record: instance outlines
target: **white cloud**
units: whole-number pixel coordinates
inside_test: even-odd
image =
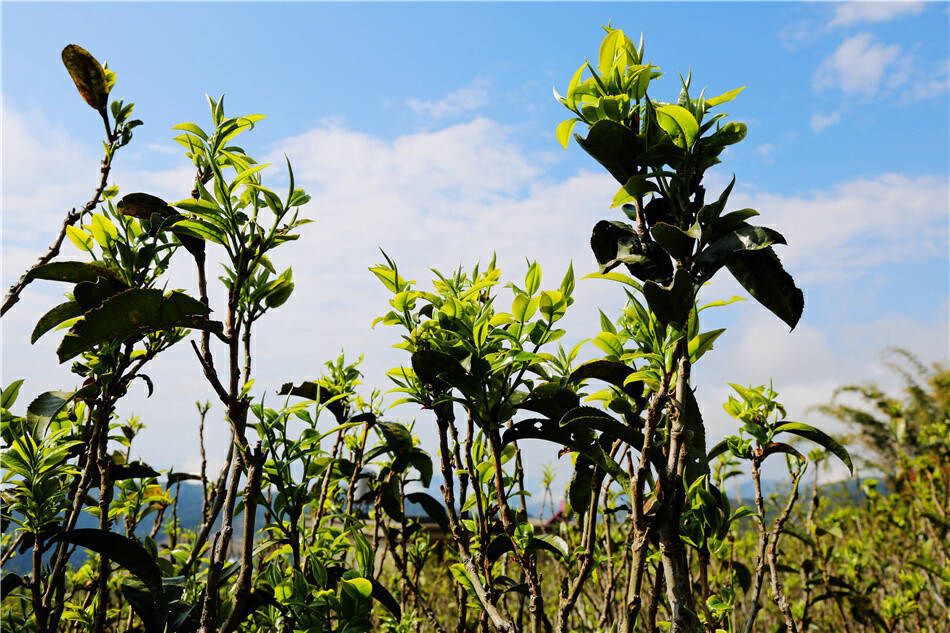
[[[946,99],[950,90],[950,61],[944,60],[930,73],[925,73],[911,81],[901,96],[901,101],[905,103],[912,103],[938,97]]]
[[[842,112],[839,110],[828,113],[817,113],[813,114],[810,120],[810,125],[813,130],[817,132],[837,123],[841,120]]]
[[[762,157],[762,159],[766,164],[770,164],[774,162],[774,159],[772,155],[775,149],[775,144],[768,142],[756,146],[755,150],[758,155]]]
[[[849,2],[836,5],[834,15],[828,24],[829,28],[848,26],[861,23],[874,23],[887,22],[903,16],[920,14],[923,10],[925,3],[912,1],[894,2],[860,1],[862,2]]]
[[[880,266],[947,256],[950,215],[950,193],[946,179],[927,176],[909,177],[896,174],[884,174],[873,178],[860,178],[838,184],[830,189],[792,196],[739,189],[730,199],[730,204],[758,209],[768,218],[767,223],[783,233],[791,246],[779,248],[782,258],[798,275],[801,280],[810,283],[826,283],[854,278],[868,273]]]
[[[547,179],[539,167],[539,157],[525,150],[502,124],[480,118],[432,131],[383,140],[330,122],[274,144],[276,158],[285,151],[293,161],[297,183],[314,196],[303,213],[317,221],[303,228],[301,239],[274,253],[276,267],[293,266],[297,290],[287,305],[266,319],[255,338],[257,393],[268,388],[269,400],[281,382],[312,377],[343,348],[352,359],[365,351],[366,386],[389,388],[383,372],[406,359],[403,353],[389,347],[400,339],[394,328],[369,329],[372,318],[387,311],[388,293],[365,269],[380,260],[379,246],[396,259],[404,276],[427,284],[430,265],[445,270],[489,259],[494,249],[507,279],[518,280],[525,272],[524,256],[541,262],[545,285],[557,285],[571,258],[579,277],[594,267],[586,241],[594,220],[611,215],[607,205],[617,184],[600,172],[581,171],[563,180]],[[943,255],[946,251],[947,182],[934,178],[887,175],[846,182],[830,189],[791,196],[753,190],[736,190],[731,207],[752,206],[766,213],[767,224],[783,231],[791,244],[781,255],[803,284],[832,283],[866,274],[884,263]],[[711,372],[699,375],[701,401],[710,411],[721,408],[722,384],[776,377],[776,386],[795,403],[816,403],[836,385],[857,379],[836,338],[854,322],[844,322],[831,333],[804,322],[793,335],[752,302],[725,310],[749,324],[727,334],[718,351],[710,355]],[[188,346],[179,344],[149,370],[158,390],[150,402],[136,389],[122,405],[120,415],[139,413],[148,426],[136,450],[159,466],[194,467],[198,423],[192,402],[211,397]],[[75,377],[54,363],[58,334],[50,332],[32,349],[26,340],[33,321],[53,303],[65,288],[53,283],[35,283],[4,321],[3,381],[27,377],[23,400],[42,391],[75,385]],[[585,281],[577,283],[577,302],[565,322],[569,344],[598,331],[597,306],[610,313],[621,301],[617,288],[607,282]],[[67,136],[46,138],[25,125],[15,137],[4,136],[4,170],[26,157],[35,166],[64,146],[74,161],[95,162],[95,156]],[[90,175],[75,178],[76,191],[41,187],[47,176],[41,169],[17,171],[16,195],[29,197],[30,208],[45,209],[41,222],[60,215],[62,207],[87,191]],[[116,180],[125,191],[144,190],[176,200],[191,190],[189,167],[164,171],[117,173]],[[17,269],[30,251],[28,223],[5,225],[4,244],[23,245],[3,253],[10,267]],[[220,458],[228,429],[219,417],[208,421],[209,457]],[[403,420],[419,416],[418,431],[431,449],[433,429],[424,412],[404,408],[396,412]],[[536,444],[526,448],[532,463],[556,461],[555,452]],[[189,287],[190,267],[184,264],[173,272],[172,286]],[[915,335],[931,326],[910,321],[899,330]],[[711,294],[729,296],[733,288],[717,284]],[[889,322],[867,335],[876,336],[895,325]],[[864,359],[884,344],[875,338]],[[841,301],[847,300],[849,284],[842,284]],[[55,167],[67,179],[68,164]],[[719,421],[709,435],[725,431]],[[4,191],[3,206],[7,210],[9,190]]]
[[[407,100],[407,105],[416,113],[439,118],[456,115],[475,110],[489,104],[491,82],[484,78],[476,78],[472,83],[448,94],[438,101],[413,99]]]
[[[843,41],[834,52],[819,65],[814,75],[813,84],[816,89],[834,88],[851,97],[872,97],[882,90],[889,92],[907,80],[904,71],[906,59],[900,59],[901,47],[897,45],[885,45],[877,43],[871,33],[859,33]]]
[[[47,239],[68,211],[74,206],[81,206],[90,196],[99,168],[96,156],[60,126],[48,122],[38,112],[22,112],[10,107],[5,98],[2,102],[2,165],[3,213],[2,221],[5,247],[11,246],[11,240],[20,245],[39,246],[38,240]]]
[[[887,316],[843,323],[822,330],[804,320],[791,334],[780,321],[750,302],[731,307],[740,314],[740,318],[720,339],[719,348],[705,356],[695,370],[697,397],[703,411],[710,443],[737,432],[737,425],[721,408],[731,391],[730,382],[744,385],[773,384],[787,410],[788,419],[806,422],[834,433],[843,433],[847,430],[836,421],[812,410],[815,406],[828,403],[836,389],[846,384],[876,383],[889,393],[898,393],[902,386],[899,377],[887,367],[881,351],[894,345],[906,348],[926,362],[948,362],[950,355],[948,303],[944,304],[930,319],[918,320],[904,316]],[[847,471],[840,465],[835,465],[837,477],[845,475]]]

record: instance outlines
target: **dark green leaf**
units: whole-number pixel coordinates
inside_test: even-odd
[[[88,282],[94,282],[101,277],[110,279],[124,286],[125,282],[117,272],[99,264],[74,261],[59,261],[37,266],[30,270],[26,276],[28,280],[36,279],[69,282],[73,283]]]
[[[14,573],[5,573],[0,581],[0,596],[5,597],[12,591],[19,587],[25,585],[22,577]]]
[[[622,185],[626,184],[630,177],[634,175],[634,169],[638,158],[643,150],[643,143],[637,136],[635,132],[623,125],[608,119],[602,119],[590,127],[586,138],[581,138],[578,134],[574,135],[577,142],[583,149],[605,167],[610,174]]]
[[[126,577],[121,581],[120,591],[138,617],[142,620],[146,633],[163,633],[165,626],[165,610],[159,596],[141,581],[134,577]]]
[[[544,549],[553,553],[563,559],[567,559],[569,550],[568,545],[562,537],[552,534],[540,534],[531,538],[526,551]]]
[[[760,250],[775,244],[786,244],[785,238],[778,232],[768,228],[749,225],[744,223],[737,228],[721,236],[701,251],[694,261],[697,272],[704,281],[710,279],[718,269],[727,263],[732,255],[739,252],[747,252]]]
[[[675,259],[682,259],[692,254],[697,235],[692,235],[675,226],[662,222],[654,225],[650,230],[651,234],[656,241],[669,255]]]
[[[599,221],[593,229],[590,241],[591,247],[600,266],[600,272],[605,273],[623,263],[632,275],[642,280],[666,280],[672,275],[673,269],[668,256],[655,244],[651,242],[644,245],[631,226],[621,222]]]
[[[664,287],[652,281],[648,281],[644,284],[643,293],[651,310],[656,316],[658,321],[664,324],[674,323],[679,324],[685,324],[695,300],[695,287],[688,273],[683,269],[678,269],[674,276],[672,284],[668,287]]]
[[[486,549],[485,554],[489,561],[494,562],[498,560],[503,554],[514,550],[514,546],[510,537],[507,534],[496,537],[491,541]]]
[[[429,517],[438,524],[444,533],[448,533],[449,529],[448,516],[445,508],[443,504],[427,493],[423,492],[407,493],[406,500],[411,503],[420,505]]]
[[[555,420],[559,419],[568,411],[578,406],[579,398],[575,392],[557,383],[544,383],[532,390],[528,397],[515,407],[536,412]]]
[[[75,397],[77,392],[50,391],[40,395],[32,401],[28,407],[26,417],[28,423],[40,433],[44,433],[51,420],[55,418],[64,407]]]
[[[783,422],[773,430],[775,434],[786,432],[808,439],[818,444],[842,460],[849,469],[853,474],[853,463],[847,450],[833,438],[822,431],[816,428],[806,424],[797,422]]]
[[[70,301],[61,304],[53,308],[40,318],[35,327],[31,335],[31,343],[35,343],[41,336],[56,326],[65,321],[83,314],[83,309],[79,303],[75,301]]]
[[[643,383],[638,381],[625,384],[625,380],[634,370],[622,362],[603,360],[597,360],[583,364],[571,373],[567,380],[572,383],[589,378],[602,380],[621,389],[630,396],[637,399],[641,398],[643,390]]]
[[[93,528],[79,528],[64,532],[53,537],[50,542],[60,541],[86,548],[107,556],[119,565],[141,580],[149,590],[156,593],[161,591],[161,572],[155,561],[145,548],[136,541],[116,533]]]
[[[735,253],[728,259],[727,266],[736,279],[757,301],[785,322],[793,329],[800,319],[804,306],[804,297],[802,291],[796,287],[793,279],[783,268],[779,259],[772,248],[767,248],[757,251]]]
[[[143,462],[137,461],[123,464],[112,465],[111,472],[112,479],[116,481],[129,479],[140,478],[158,477],[159,473]]]
[[[698,220],[704,229],[711,226],[720,216],[724,209],[729,196],[735,184],[735,177],[733,177],[729,185],[724,190],[716,202],[702,207],[698,214]]]
[[[686,388],[685,416],[686,442],[687,449],[685,469],[687,484],[691,483],[700,477],[709,474],[709,459],[707,455],[704,425],[699,407],[692,389]]]
[[[147,193],[136,192],[125,195],[118,203],[117,207],[120,213],[124,215],[135,217],[142,220],[150,220],[155,213],[163,217],[167,217],[176,213],[172,207],[162,199]]]
[[[401,610],[398,603],[387,589],[374,578],[368,578],[372,585],[371,596],[386,608],[394,617],[397,621],[401,619]]]
[[[536,418],[516,421],[504,432],[502,441],[504,445],[523,439],[539,439],[559,444],[584,456],[612,476],[624,487],[629,483],[627,474],[607,453],[598,441],[596,435],[591,427],[573,423],[563,426],[557,420]]]
[[[149,332],[182,327],[191,327],[213,331],[221,331],[222,327],[219,322],[208,321],[205,317],[211,311],[205,304],[179,292],[173,292],[166,296],[158,289],[133,289],[121,293],[105,301],[102,306],[91,311],[70,329],[57,351],[60,361],[63,362],[102,343],[112,340],[127,341]]]
[[[127,286],[123,283],[117,282],[111,278],[99,277],[96,281],[92,282],[88,281],[83,281],[76,285],[73,292],[74,298],[81,307],[84,313],[98,307],[106,300],[127,289]]]
[[[804,461],[806,461],[804,456],[797,450],[793,447],[787,444],[774,442],[772,442],[763,447],[762,458],[768,457],[769,455],[781,453],[794,456]]]
[[[83,99],[90,106],[105,115],[108,99],[109,89],[104,69],[96,59],[87,51],[78,45],[70,44],[65,47],[62,52],[62,60]]]

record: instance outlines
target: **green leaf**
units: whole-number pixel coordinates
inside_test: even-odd
[[[281,279],[275,282],[272,287],[265,296],[264,301],[268,308],[275,308],[284,304],[290,297],[295,287],[294,283]]]
[[[643,290],[644,295],[651,310],[662,324],[676,323],[684,325],[694,304],[696,289],[688,273],[683,269],[678,269],[674,276],[672,284],[668,287],[664,287],[652,281],[645,282]]]
[[[761,304],[780,318],[793,329],[801,317],[804,306],[804,297],[802,291],[796,287],[793,279],[784,269],[773,249],[769,247],[758,251],[740,252],[733,254],[727,262],[727,267],[739,283]]]
[[[25,380],[20,379],[12,382],[5,388],[0,395],[0,408],[5,409],[9,409],[16,401],[20,388]]]
[[[653,237],[660,246],[675,259],[682,259],[692,254],[698,231],[694,231],[686,232],[678,227],[662,222],[658,222],[651,228],[650,232]]]
[[[700,312],[708,308],[721,307],[729,305],[733,303],[746,300],[745,298],[737,296],[733,296],[728,300],[719,300],[708,303],[701,306],[697,309],[697,312]]]
[[[181,229],[186,233],[204,240],[223,245],[226,240],[224,232],[212,223],[199,219],[183,219],[173,224],[174,228]]]
[[[174,206],[185,211],[199,215],[206,216],[210,213],[213,217],[223,213],[220,207],[213,201],[202,198],[198,200],[191,199],[187,199],[176,202]]]
[[[743,140],[747,133],[747,128],[746,124],[738,122],[729,122],[712,135],[708,137],[713,144],[721,147],[737,143]]]
[[[94,242],[92,236],[84,230],[75,226],[68,226],[66,229],[67,236],[74,245],[79,249],[86,252],[91,252],[93,247]]]
[[[384,266],[375,266],[368,269],[392,292],[395,293],[402,292],[409,285],[415,282],[408,282],[399,275],[391,268]]]
[[[617,335],[610,332],[600,332],[592,341],[593,344],[610,356],[618,358],[623,354],[623,347]]]
[[[92,216],[89,229],[95,239],[103,249],[106,249],[117,236],[117,228],[106,218],[100,214],[96,214]]]
[[[715,97],[705,100],[706,105],[709,107],[714,107],[733,100],[740,93],[745,89],[745,86],[732,90]]]
[[[87,51],[78,45],[70,44],[63,49],[61,56],[64,64],[80,94],[89,106],[103,114],[106,114],[109,90],[105,71],[98,61]]]
[[[471,580],[468,575],[463,563],[455,563],[449,566],[450,572],[455,580],[459,583],[470,597],[474,599],[473,606],[482,604],[478,600],[478,598]]]
[[[539,304],[539,299],[531,299],[526,295],[522,294],[518,294],[513,298],[512,309],[512,315],[515,320],[519,322],[524,322],[531,318],[537,309]]]
[[[113,561],[141,580],[149,590],[155,593],[161,593],[161,572],[155,560],[142,545],[131,539],[116,533],[92,528],[78,528],[54,535],[49,542],[60,541],[89,549],[108,556]]]
[[[822,431],[814,427],[803,423],[795,422],[782,422],[779,426],[774,429],[774,434],[785,432],[808,439],[818,444],[839,458],[848,468],[853,475],[853,465],[849,452],[833,438]]]
[[[657,122],[660,127],[674,138],[674,145],[687,148],[691,147],[699,132],[699,126],[692,113],[678,105],[667,104],[656,107]]]
[[[640,397],[643,386],[625,382],[628,376],[634,373],[634,369],[621,362],[605,360],[595,360],[581,365],[569,375],[568,380],[571,383],[592,378],[604,381],[622,389],[629,395],[633,397]]]
[[[719,442],[708,452],[707,457],[707,462],[711,462],[717,457],[723,454],[729,450],[729,443],[727,439],[724,439]]]
[[[40,337],[54,327],[67,320],[83,314],[83,308],[78,302],[70,301],[61,304],[51,309],[39,319],[31,335],[31,344],[36,342]]]
[[[557,126],[555,134],[558,141],[566,150],[569,143],[570,135],[576,123],[581,120],[577,118],[572,118],[562,122]]]
[[[532,537],[526,549],[528,551],[544,549],[557,555],[563,559],[567,559],[569,551],[569,547],[566,541],[562,537],[552,534],[539,534]]]
[[[536,262],[532,262],[529,268],[525,278],[526,291],[529,296],[531,296],[539,289],[542,276],[542,272],[540,267]]]
[[[686,457],[685,474],[687,478],[687,483],[692,483],[701,477],[710,473],[706,447],[705,428],[699,407],[692,389],[687,388],[685,401],[685,426],[687,435],[686,442],[687,453]]]
[[[777,231],[768,228],[744,224],[718,238],[698,254],[694,261],[702,280],[709,280],[719,268],[726,264],[735,253],[762,250],[774,244],[787,244],[785,238]]]
[[[405,497],[408,502],[421,506],[428,516],[440,526],[444,533],[448,533],[449,529],[448,516],[445,508],[443,504],[427,493],[424,492],[408,493]]]
[[[629,276],[622,273],[612,272],[606,273],[591,273],[582,277],[582,280],[587,279],[601,279],[615,281],[628,285],[639,291],[643,288],[641,286],[636,280]]]
[[[629,178],[622,188],[617,191],[611,202],[611,209],[633,201],[638,200],[649,193],[658,191],[657,186],[648,179],[657,175],[655,174],[637,174]]]
[[[131,289],[109,298],[99,307],[92,310],[67,333],[57,351],[61,363],[102,343],[113,340],[123,341],[136,338],[148,332],[183,327],[190,327],[212,331],[222,331],[221,323],[209,321],[205,318],[211,310],[205,304],[180,292],[173,292],[167,295],[156,289]]]
[[[578,101],[576,94],[577,90],[581,84],[581,79],[584,70],[587,66],[586,62],[580,65],[573,75],[571,79],[566,93],[567,107],[574,109]]]
[[[644,149],[642,140],[638,138],[636,133],[622,124],[606,119],[602,119],[590,127],[585,139],[575,134],[575,138],[580,146],[607,169],[616,180],[623,185],[634,175],[633,169],[640,154]]]
[[[208,136],[200,127],[193,123],[187,122],[175,125],[170,129],[175,130],[182,130],[194,134],[203,140],[208,142]]]
[[[75,396],[79,392],[48,391],[35,398],[28,407],[26,417],[28,423],[41,434],[45,434],[46,430],[50,423]]]
[[[673,275],[673,266],[667,254],[658,246],[649,241],[645,246],[632,228],[623,222],[601,221],[595,223],[590,240],[591,247],[603,274],[623,263],[630,273],[642,280],[667,280]]]
[[[343,580],[342,588],[355,597],[369,598],[372,596],[373,586],[369,579],[357,577]]]
[[[725,331],[725,327],[700,334],[688,342],[688,351],[691,363],[695,363],[707,352],[713,349],[713,342]]]
[[[75,283],[86,282],[95,282],[98,278],[103,277],[119,283],[124,286],[126,285],[119,273],[102,265],[84,262],[72,261],[59,261],[36,266],[27,273],[27,278]]]

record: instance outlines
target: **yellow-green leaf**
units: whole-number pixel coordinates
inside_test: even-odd
[[[684,143],[676,143],[682,147],[690,147],[698,134],[699,128],[697,121],[689,111],[678,105],[669,104],[656,107],[657,121],[661,128],[674,137],[682,137]]]
[[[83,229],[75,226],[67,226],[67,237],[81,250],[88,252],[92,252],[93,242],[93,237]]]
[[[580,119],[573,118],[564,121],[559,124],[556,129],[556,137],[560,144],[566,149],[568,147],[571,131],[572,133],[573,128]]]
[[[706,100],[706,105],[709,107],[714,107],[733,100],[740,93],[744,90],[745,86],[729,91],[718,96]]]

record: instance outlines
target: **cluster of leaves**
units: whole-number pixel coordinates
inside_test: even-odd
[[[389,310],[374,323],[397,327],[406,361],[389,372],[398,405],[419,407],[422,424],[434,424],[439,450],[426,452],[417,436],[417,423],[393,419],[377,390],[361,397],[359,365],[339,356],[312,379],[284,383],[276,393],[256,392],[252,369],[254,325],[294,294],[293,271],[274,266],[276,249],[297,239],[308,194],[296,186],[289,160],[284,198],[262,183],[265,167],[234,143],[263,119],[262,115],[226,117],[222,98],[209,98],[212,128],[186,122],[173,128],[195,173],[194,189],[177,202],[105,185],[114,151],[131,140],[131,104],[107,101],[116,75],[76,45],[63,50],[64,62],[83,99],[102,116],[107,133],[102,180],[87,208],[67,217],[59,241],[70,239],[86,260],[54,261],[59,246],[28,271],[4,304],[5,313],[27,282],[42,280],[72,284],[66,300],[39,319],[31,339],[66,329],[56,354],[83,380],[80,389],[41,393],[20,416],[12,412],[23,383],[14,381],[2,391],[2,561],[30,560],[2,577],[3,631],[143,631],[147,633],[437,631],[553,632],[823,630],[834,626],[891,633],[938,620],[948,598],[947,558],[946,399],[917,386],[911,406],[865,390],[891,418],[887,424],[857,419],[870,438],[896,434],[902,475],[892,483],[898,495],[866,490],[863,503],[820,513],[817,478],[807,514],[796,504],[807,465],[835,457],[852,468],[851,456],[841,443],[814,426],[789,420],[772,387],[741,387],[724,405],[740,429],[711,449],[689,375],[724,330],[702,331],[701,312],[739,299],[696,305],[700,287],[724,267],[762,304],[794,328],[804,300],[771,248],[785,239],[772,229],[746,223],[757,211],[726,211],[731,185],[708,205],[701,179],[727,146],[742,140],[746,127],[709,112],[738,96],[740,88],[714,98],[692,98],[688,76],[675,103],[655,101],[649,92],[661,74],[622,31],[608,27],[596,64],[582,64],[559,101],[575,115],[556,129],[564,146],[578,122],[589,127],[576,141],[623,185],[612,200],[634,224],[605,219],[594,226],[590,244],[600,270],[585,277],[621,283],[627,303],[614,319],[602,313],[599,333],[565,350],[562,320],[575,301],[573,264],[555,287],[543,288],[541,267],[528,261],[525,278],[505,284],[497,263],[436,275],[429,287],[404,278],[391,258],[369,269],[390,293]],[[137,417],[119,423],[117,408],[135,378],[156,389],[143,369],[161,352],[187,338],[230,431],[218,477],[207,472],[203,431],[210,404],[199,405],[200,473],[161,472],[131,457],[143,424]],[[552,516],[545,523],[531,516],[522,443],[546,442],[571,458],[564,506],[555,512],[552,472],[542,480]],[[762,489],[764,461],[777,453],[784,457],[791,486],[775,508]],[[198,297],[166,288],[167,273],[182,262],[194,271]],[[742,466],[750,469],[755,488],[751,509],[725,491]],[[209,256],[222,262],[220,306],[212,302],[205,266]],[[197,489],[201,518],[185,523],[178,508]],[[881,535],[893,525],[907,530],[898,554]],[[836,543],[849,531],[861,532],[866,543]],[[913,551],[913,570],[893,571]],[[806,456],[796,442],[803,439],[819,446]],[[760,599],[767,576],[772,607]],[[87,551],[86,562],[74,567],[76,551]],[[851,408],[828,410],[857,420]]]

